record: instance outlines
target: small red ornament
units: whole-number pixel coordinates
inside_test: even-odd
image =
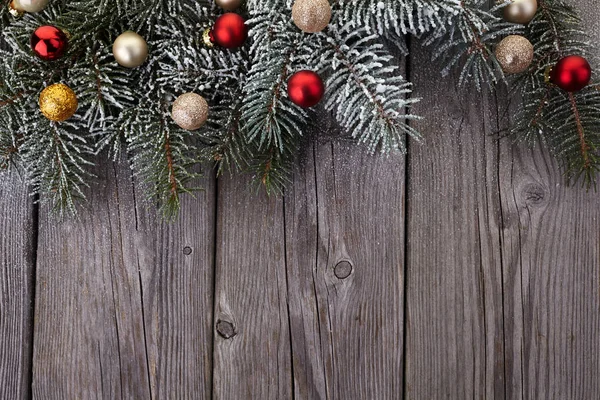
[[[68,43],[68,39],[63,31],[53,26],[47,25],[46,26],[42,26],[36,29],[31,37],[31,48],[36,55],[43,60],[50,61],[58,59],[63,56],[67,49]]]
[[[319,103],[324,95],[325,89],[323,82],[319,75],[312,71],[307,70],[303,70],[292,75],[288,82],[288,96],[294,103],[301,107],[306,108],[311,107]]]
[[[557,86],[568,92],[576,92],[586,87],[589,83],[591,79],[592,73],[591,67],[587,60],[581,56],[571,55],[560,60],[552,69],[550,73],[550,81]]]
[[[209,34],[210,40],[213,43],[225,48],[237,48],[242,46],[245,42],[248,36],[248,28],[245,24],[245,20],[239,15],[235,13],[226,13],[218,17],[212,29]]]

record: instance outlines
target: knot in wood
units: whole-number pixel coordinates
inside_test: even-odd
[[[352,272],[353,268],[349,261],[340,261],[334,268],[334,272],[335,276],[339,279],[346,279]]]
[[[225,339],[229,339],[235,336],[236,335],[235,328],[231,322],[220,320],[218,320],[216,325],[216,329],[218,334]]]
[[[523,196],[527,204],[531,204],[536,205],[542,203],[546,197],[546,190],[540,185],[536,183],[527,184],[523,190]]]
[[[183,251],[184,255],[190,255],[192,252],[192,248],[188,246],[184,247]]]

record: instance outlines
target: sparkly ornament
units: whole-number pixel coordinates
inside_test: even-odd
[[[48,4],[50,0],[13,0],[12,4],[14,8],[21,12],[36,13],[42,11]]]
[[[58,83],[47,87],[40,93],[39,104],[40,110],[44,115],[45,117],[52,121],[59,122],[67,120],[76,112],[78,105],[76,94],[65,84]]]
[[[550,72],[550,82],[568,92],[576,92],[586,87],[589,83],[591,79],[592,73],[591,67],[587,60],[581,56],[571,55],[562,59],[554,66]]]
[[[511,3],[504,8],[504,19],[509,22],[520,24],[526,24],[530,22],[534,17],[537,11],[538,6],[537,4],[537,0],[512,0]]]
[[[519,35],[510,35],[503,39],[496,48],[495,55],[504,72],[510,74],[517,74],[526,71],[532,63],[534,55],[534,48],[530,41],[524,37]]]
[[[248,36],[248,29],[243,18],[239,15],[235,13],[226,13],[217,18],[212,29],[206,30],[203,35],[203,39],[207,47],[211,47],[215,44],[225,48],[237,48],[242,46],[245,42]]]
[[[126,31],[117,37],[113,44],[113,54],[117,62],[122,66],[129,68],[135,68],[143,64],[146,60],[148,56],[148,47],[146,41],[138,34],[132,31]]]
[[[177,98],[173,104],[172,109],[172,118],[181,128],[189,131],[196,130],[203,126],[208,117],[209,106],[205,99],[201,96],[195,93],[185,93]]]
[[[241,7],[242,3],[242,0],[215,0],[215,4],[225,10],[229,11],[233,11]]]
[[[319,75],[312,71],[304,70],[292,75],[288,82],[288,95],[291,100],[300,107],[307,108],[318,104],[324,95],[325,89],[323,82]]]
[[[332,11],[328,0],[296,0],[293,5],[292,10],[292,19],[296,26],[303,31],[309,33],[314,33],[322,31],[330,23]]]
[[[67,49],[68,45],[68,39],[65,33],[58,28],[50,25],[45,25],[36,29],[32,35],[30,40],[31,48],[36,55],[43,60],[50,61],[58,59],[63,56]]]

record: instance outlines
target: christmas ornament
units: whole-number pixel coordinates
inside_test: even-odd
[[[585,58],[575,55],[571,55],[562,59],[554,66],[550,72],[550,82],[568,92],[576,92],[586,87],[590,82],[592,74],[591,66]]]
[[[538,6],[537,4],[537,0],[512,0],[511,3],[504,8],[504,19],[509,22],[520,24],[526,24],[530,22],[534,17],[537,11]]]
[[[296,0],[293,5],[292,10],[292,19],[296,26],[303,31],[309,33],[314,33],[322,31],[330,23],[332,11],[328,0]]]
[[[172,118],[182,129],[189,130],[196,130],[203,126],[208,117],[209,106],[205,99],[201,96],[195,93],[185,93],[177,98],[173,104],[172,109]]]
[[[50,61],[55,60],[63,56],[67,49],[68,45],[68,39],[64,32],[58,28],[50,25],[45,25],[36,29],[32,35],[30,40],[31,48],[36,55],[43,60]]]
[[[15,18],[19,18],[23,16],[23,10],[19,10],[17,7],[17,5],[14,0],[10,2],[9,1],[8,7],[9,13]]]
[[[215,4],[225,10],[229,11],[233,11],[241,7],[242,3],[242,0],[215,0]]]
[[[510,74],[516,74],[524,72],[532,64],[534,53],[534,48],[530,41],[524,37],[519,35],[510,35],[503,39],[496,48],[495,55],[504,72]]]
[[[146,60],[148,56],[148,47],[146,42],[143,37],[132,31],[127,31],[117,37],[113,44],[113,54],[117,62],[122,66],[129,68],[134,68],[143,64]]]
[[[242,46],[245,42],[248,36],[248,29],[243,18],[239,15],[235,13],[226,13],[218,17],[212,29],[209,29],[204,32],[203,37],[204,43],[209,47],[213,47],[214,43],[225,48],[237,48]]]
[[[319,103],[323,96],[325,91],[324,85],[319,75],[312,71],[304,70],[305,71],[300,71],[292,75],[288,82],[288,96],[294,103],[301,107],[306,108],[311,107]]]
[[[39,104],[40,110],[44,115],[47,118],[52,121],[59,122],[67,120],[76,112],[78,105],[76,94],[67,85],[60,83],[46,87],[41,93],[39,99]]]
[[[50,0],[13,0],[12,7],[21,12],[36,13],[42,11],[48,4]]]

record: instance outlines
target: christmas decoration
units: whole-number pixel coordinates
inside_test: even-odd
[[[172,109],[172,119],[183,129],[191,131],[198,129],[204,125],[208,117],[209,106],[205,99],[201,96],[195,93],[187,93],[178,97],[173,104]]]
[[[21,12],[36,13],[42,11],[48,4],[50,0],[12,0],[11,7]]]
[[[24,13],[23,10],[19,10],[17,7],[15,0],[11,1],[10,0],[8,7],[9,12],[14,18],[18,18],[22,17],[23,13]]]
[[[225,10],[229,11],[233,11],[241,7],[242,3],[242,0],[215,0],[215,4]]]
[[[0,20],[0,153],[2,164],[25,168],[29,183],[58,212],[74,212],[77,199],[83,198],[83,188],[92,184],[91,165],[102,150],[127,151],[138,180],[145,183],[148,198],[157,200],[166,218],[176,215],[181,196],[195,189],[197,163],[215,162],[218,170],[250,170],[255,184],[262,185],[268,193],[281,193],[289,178],[308,126],[313,125],[314,111],[301,109],[320,103],[346,136],[353,138],[370,153],[406,152],[408,140],[422,137],[413,121],[429,115],[415,116],[411,110],[428,110],[412,106],[420,100],[399,66],[404,62],[390,48],[408,50],[405,39],[414,35],[436,62],[428,67],[442,65],[443,79],[456,79],[456,89],[465,92],[510,85],[508,92],[518,101],[506,134],[532,144],[541,135],[551,154],[558,156],[568,178],[593,186],[600,167],[600,158],[593,152],[600,147],[600,90],[571,91],[600,84],[590,81],[589,65],[563,55],[594,54],[576,9],[565,0],[540,0],[538,14],[531,0],[514,0],[506,7],[492,7],[484,0],[288,0],[250,1],[239,9],[243,16],[222,12],[240,6],[238,0],[216,0],[213,8],[195,0],[127,1],[127,7],[116,7],[112,0],[50,1],[43,13],[17,21],[4,15]],[[58,20],[73,36],[72,56],[60,62],[37,62],[24,50],[38,20]],[[44,59],[56,59],[66,52],[68,35],[53,26],[34,33],[32,51]],[[68,78],[79,96],[61,86],[48,88],[40,98],[40,110],[55,122],[70,117],[78,105],[78,117],[61,124],[43,124],[36,120],[43,117],[30,107],[32,93],[39,93],[51,82]],[[212,26],[203,36],[207,44],[218,49],[198,48],[198,27]],[[204,123],[209,108],[194,92],[211,99],[210,123]],[[13,5],[26,3],[39,8],[45,0],[14,0]],[[144,35],[119,30],[121,26],[132,26]],[[223,51],[244,45],[249,34],[252,42],[239,51]],[[554,66],[548,77],[555,85],[544,82],[546,67]],[[106,49],[106,38],[117,38],[112,49]],[[516,79],[505,79],[506,73],[521,73]],[[123,69],[143,64],[136,72]],[[327,92],[320,77],[327,78]],[[522,27],[507,20],[525,23]]]
[[[204,32],[204,41],[207,46],[211,48],[214,43],[222,47],[231,49],[241,47],[245,42],[248,36],[248,29],[243,18],[239,15],[235,13],[226,13],[217,18],[212,29]]]
[[[519,24],[526,24],[530,22],[534,17],[537,11],[538,5],[536,0],[512,0],[511,3],[504,8],[504,17],[506,21]]]
[[[67,49],[68,45],[68,39],[64,32],[58,28],[50,25],[46,25],[40,27],[35,30],[31,37],[30,42],[31,47],[35,55],[36,55],[43,60],[49,61],[56,60],[63,56]]]
[[[113,44],[113,54],[117,62],[122,66],[129,68],[135,68],[143,64],[146,60],[148,56],[148,47],[146,41],[138,34],[132,31],[126,31],[117,37]]]
[[[504,72],[510,74],[517,74],[526,71],[532,63],[534,55],[534,50],[533,46],[529,40],[522,36],[518,35],[510,35],[502,40],[496,48],[495,54]]]
[[[295,0],[292,9],[292,19],[296,26],[303,31],[309,33],[314,33],[322,31],[329,23],[331,19],[332,10],[328,0]]]
[[[74,115],[78,107],[78,103],[76,95],[67,85],[60,83],[46,87],[41,93],[39,99],[39,104],[40,110],[48,120],[58,122],[65,121]]]
[[[590,82],[592,74],[592,70],[588,61],[583,57],[575,55],[571,55],[561,59],[550,71],[550,81],[557,86],[568,92],[576,92],[581,90],[587,86]]]
[[[325,89],[323,82],[319,75],[312,71],[304,70],[305,71],[300,71],[292,75],[288,82],[288,94],[291,100],[300,107],[306,108],[311,107],[319,103],[324,95]]]

